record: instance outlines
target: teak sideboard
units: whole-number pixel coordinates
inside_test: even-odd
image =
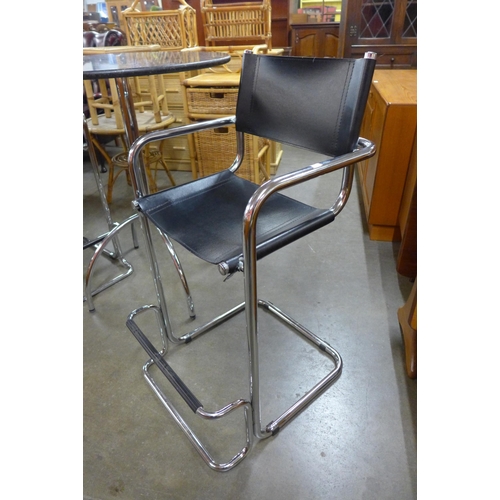
[[[376,153],[372,158],[360,163],[358,171],[361,183],[361,189],[370,238],[374,240],[389,241],[397,241],[401,239],[401,233],[399,225],[399,214],[416,134],[417,124],[417,70],[375,69],[360,135],[374,142],[377,149]]]

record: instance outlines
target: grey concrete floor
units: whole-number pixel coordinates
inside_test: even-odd
[[[412,282],[396,273],[397,243],[371,241],[368,237],[357,180],[348,205],[333,224],[266,258],[259,263],[259,296],[276,304],[337,349],[343,358],[344,370],[337,382],[275,437],[255,443],[248,457],[231,472],[217,473],[208,468],[144,380],[141,369],[148,357],[124,325],[129,313],[136,308],[156,301],[143,238],[138,226],[139,248],[134,249],[129,228],[119,235],[125,257],[135,270],[130,276],[94,297],[95,311],[91,312],[83,302],[83,493],[85,499],[283,499],[404,500],[416,498],[417,381],[406,378],[403,345],[396,313],[410,293]],[[240,397],[248,398],[246,344],[243,316],[238,316],[216,331],[203,335],[190,344],[171,348],[168,359],[208,410],[216,409]],[[265,423],[277,416],[324,375],[330,366],[314,349],[261,313],[262,409]],[[178,246],[177,251],[185,269],[195,303],[197,320],[189,321],[183,294],[170,259],[157,241],[157,248],[175,333],[185,332],[242,300],[242,276],[236,275],[224,283],[215,266],[202,263]],[[243,415],[239,412],[219,422],[200,421],[182,404],[179,411],[217,458],[225,462],[244,445]],[[90,164],[84,157],[83,174],[84,183],[83,232],[88,238],[103,233],[106,228]],[[298,198],[326,206],[336,194],[336,184],[322,180],[293,191]],[[111,212],[118,222],[132,214],[130,188],[122,175],[116,184]],[[285,146],[278,174],[318,160],[320,156]],[[96,286],[122,271],[118,264],[102,256],[95,267],[92,283]],[[158,336],[155,318],[144,313],[137,322],[155,340]],[[190,172],[173,172],[178,183],[190,181]],[[83,273],[92,255],[91,249],[83,251]],[[165,385],[166,393],[176,402],[178,397]],[[159,182],[169,183],[160,171]]]

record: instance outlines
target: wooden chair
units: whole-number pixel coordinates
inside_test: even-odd
[[[123,11],[122,15],[125,21],[125,28],[128,45],[135,46],[139,46],[151,44],[160,44],[160,50],[178,50],[188,47],[193,47],[198,45],[196,17],[196,13],[195,9],[186,3],[185,0],[178,0],[180,5],[178,9],[172,10],[163,10],[147,12],[141,12],[135,9],[140,0],[134,0],[130,8]]]
[[[90,117],[87,121],[90,139],[97,150],[101,153],[108,165],[108,176],[107,197],[108,203],[112,203],[112,191],[117,178],[125,170],[128,179],[127,151],[129,146],[125,141],[125,133],[124,124],[115,82],[111,79],[97,80],[98,93],[95,92],[95,83],[84,79],[84,87],[87,99]],[[175,121],[175,117],[169,112],[162,75],[137,78],[130,78],[129,84],[134,100],[139,133],[143,134],[147,132],[168,128]],[[147,173],[151,191],[155,192],[157,188],[156,177],[151,174],[152,167],[158,168],[158,164],[164,169],[171,183],[176,184],[161,153],[161,142],[158,148],[155,144],[145,150],[144,155]],[[125,46],[115,47],[94,47],[83,49],[83,54],[110,54],[124,52],[135,52],[159,50],[159,45],[136,47]],[[100,136],[113,136],[121,141],[124,151],[111,157],[99,139]]]
[[[265,0],[250,2],[216,3],[212,0],[200,0],[200,7],[203,20],[205,39],[206,44],[210,46],[233,44],[266,44],[271,50],[272,46],[271,17],[271,0]]]

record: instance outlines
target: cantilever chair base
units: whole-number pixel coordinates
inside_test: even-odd
[[[133,203],[140,216],[156,292],[157,305],[142,306],[129,315],[126,325],[150,358],[143,369],[146,380],[209,467],[217,471],[227,471],[236,466],[249,452],[253,439],[262,440],[275,435],[338,379],[342,370],[342,359],[335,349],[270,302],[258,299],[257,261],[333,222],[343,209],[352,189],[355,164],[376,154],[371,141],[358,137],[375,65],[373,54],[369,54],[363,59],[280,57],[244,53],[236,115],[194,123],[142,136],[130,147],[129,164],[136,197]],[[244,302],[186,334],[174,334],[170,319],[152,236],[156,227],[162,236],[170,238],[203,261],[216,265],[222,275],[229,276],[237,272],[243,272]],[[236,400],[218,410],[208,411],[166,361],[168,344],[188,343],[239,313],[245,313],[245,330],[248,348],[248,396]],[[258,323],[258,309],[264,310],[313,345],[333,362],[333,368],[300,398],[276,418],[264,424],[260,383],[259,336],[267,334]],[[232,165],[223,165],[220,172],[150,195],[140,153],[149,143],[235,123],[237,134],[236,157]],[[206,419],[219,419],[242,407],[246,424],[246,440],[242,448],[227,462],[216,461],[197,437],[152,376],[149,368],[155,365],[194,414]],[[236,173],[243,161],[245,133],[308,149],[326,155],[325,159],[292,172],[272,178],[259,185],[238,177]],[[281,192],[336,171],[341,171],[336,199],[334,193],[329,207],[323,208],[306,204]],[[135,316],[150,310],[156,313],[163,348],[158,351],[134,321]],[[311,102],[322,102],[320,107],[311,106]]]
[[[131,332],[150,357],[149,361],[143,366],[143,373],[147,382],[178,425],[183,431],[207,465],[214,470],[222,472],[230,470],[238,464],[246,457],[252,446],[252,437],[254,433],[251,406],[251,401],[244,399],[239,399],[214,412],[207,412],[201,403],[173,370],[165,360],[166,346],[159,352],[148,339],[138,326],[134,320],[136,315],[153,309],[161,322],[161,312],[157,306],[145,306],[134,311],[130,314],[126,324]],[[239,408],[243,408],[246,426],[246,445],[228,461],[224,463],[217,462],[161,389],[149,370],[153,364],[157,366],[160,372],[166,377],[196,415],[208,420],[221,418]],[[277,435],[279,431],[312,402],[316,399],[338,379],[342,370],[342,360],[338,352],[327,343],[268,301],[258,300],[258,305],[314,345],[320,351],[332,360],[334,367],[330,372],[277,418],[273,420],[257,433],[260,439],[264,439]],[[188,343],[199,335],[213,329],[215,325],[213,321],[182,337],[184,343]],[[215,320],[217,325],[243,311],[246,304],[242,303]]]

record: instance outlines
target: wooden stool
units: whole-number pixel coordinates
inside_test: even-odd
[[[107,198],[109,204],[112,200],[112,190],[116,179],[121,171],[129,169],[126,161],[127,155],[127,146],[123,140],[125,136],[124,122],[115,82],[111,79],[99,79],[96,83],[84,79],[84,85],[90,117],[87,121],[90,139],[94,145],[104,157],[109,167]],[[175,122],[175,116],[169,112],[163,75],[152,75],[142,78],[129,78],[129,84],[131,93],[133,97],[136,117],[139,134],[167,128]],[[136,47],[125,46],[115,47],[101,47],[84,49],[84,54],[155,51],[159,51],[159,45]],[[97,138],[105,135],[121,138],[124,151],[112,158]],[[160,162],[167,173],[171,182],[175,184],[159,151],[150,150],[145,159],[147,164]],[[115,167],[120,168],[119,172],[115,176]],[[156,187],[154,180],[151,187]]]
[[[152,173],[152,166],[156,166],[159,164],[163,167],[172,185],[175,186],[176,184],[166,163],[161,152],[161,147],[158,149],[148,149],[145,154],[145,169],[147,174],[151,192],[157,192],[158,189],[156,181],[157,173],[157,168],[154,168],[154,176]],[[122,171],[126,171],[127,183],[131,186],[131,182],[128,167],[128,152],[122,152],[112,157],[112,168],[109,173],[107,198],[109,203],[112,198],[112,192],[115,181]],[[120,169],[115,175],[114,168]]]

